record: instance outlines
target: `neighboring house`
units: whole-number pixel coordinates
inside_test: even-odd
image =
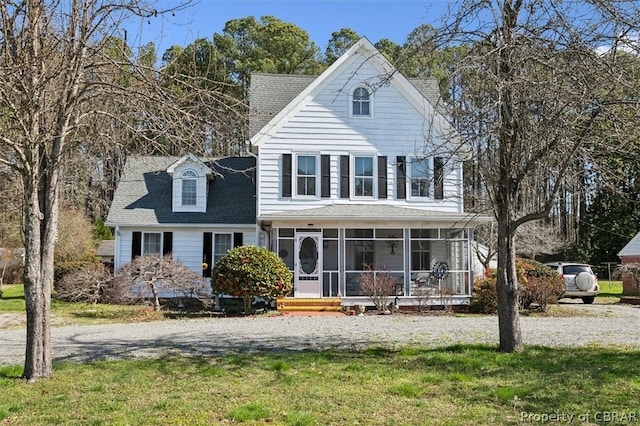
[[[134,157],[128,158],[105,224],[115,230],[114,265],[116,269],[140,255],[172,253],[174,257],[195,271],[202,271],[203,277],[211,277],[212,264],[230,249],[241,244],[259,244],[255,216],[255,160],[251,157],[229,158],[204,160],[191,155],[180,157]]]
[[[216,162],[194,157],[129,159],[105,224],[116,229],[115,267],[148,252],[170,252],[194,270],[204,266],[204,276],[210,276],[212,264],[229,249],[242,243],[267,247],[279,254],[294,274],[293,298],[323,298],[342,297],[346,303],[368,303],[360,288],[360,278],[369,264],[377,273],[388,272],[396,279],[396,302],[405,305],[417,304],[426,286],[440,299],[440,288],[451,292],[453,304],[468,303],[472,289],[474,270],[473,228],[476,224],[490,219],[463,212],[462,162],[470,152],[444,116],[437,85],[434,79],[407,80],[363,37],[320,76],[253,74],[250,91],[250,157],[221,159]]]
[[[628,242],[618,254],[618,258],[619,256],[622,264],[635,263],[640,262],[640,231]],[[623,280],[623,294],[636,294],[640,293],[638,289],[631,279],[627,278],[628,279]]]
[[[100,259],[101,262],[105,265],[112,268],[114,264],[115,240],[102,240],[98,246],[96,250],[95,256]]]

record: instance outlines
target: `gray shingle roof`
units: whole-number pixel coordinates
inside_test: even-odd
[[[286,74],[269,74],[255,73],[251,75],[251,85],[249,93],[249,103],[250,107],[249,122],[249,135],[253,136],[310,84],[318,77],[318,76]]]
[[[129,157],[117,189],[106,222],[109,226],[124,225],[194,224],[255,224],[256,211],[255,196],[255,159],[251,157],[233,157],[218,159],[202,160],[214,170],[215,179],[209,182],[206,213],[190,212],[172,213],[172,179],[165,170],[181,157]]]
[[[251,78],[251,84],[249,95],[250,112],[249,117],[249,136],[252,137],[259,131],[276,115],[310,84],[315,80],[318,76],[283,74],[272,74],[252,73]],[[410,78],[406,79],[442,114],[444,109],[436,78]]]
[[[287,211],[261,216],[260,220],[310,220],[315,219],[348,221],[352,220],[358,222],[369,220],[379,220],[387,218],[391,221],[432,221],[447,223],[459,223],[470,224],[474,222],[485,222],[491,218],[478,216],[472,213],[445,212],[402,207],[390,205],[376,204],[334,204],[321,207],[307,209],[303,210]]]

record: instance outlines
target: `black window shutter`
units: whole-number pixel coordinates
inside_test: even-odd
[[[330,198],[330,155],[321,155],[321,198]]]
[[[387,198],[387,156],[378,156],[378,198],[385,199]]]
[[[397,186],[396,190],[398,199],[406,199],[406,160],[404,156],[398,156],[396,159],[396,180]]]
[[[349,156],[345,155],[340,155],[340,198],[349,198],[349,180],[350,176],[349,169]]]
[[[292,193],[292,154],[282,154],[282,197],[291,197]]]
[[[203,277],[211,277],[212,265],[212,232],[204,232],[203,235],[203,254],[202,263],[207,265],[207,267],[202,269],[203,273]]]
[[[233,234],[233,245],[234,247],[238,247],[243,245],[243,233],[239,232],[237,232]]]
[[[444,199],[444,193],[444,159],[441,157],[434,157],[434,186],[435,184],[434,193],[434,199]]]
[[[172,241],[173,233],[171,232],[164,232],[163,235],[163,255],[171,254],[173,250],[172,245]]]
[[[132,260],[137,257],[141,256],[142,252],[142,233],[140,232],[133,232],[132,239]]]

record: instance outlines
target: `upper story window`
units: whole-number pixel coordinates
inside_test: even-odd
[[[374,197],[374,156],[354,156],[354,171],[353,178],[354,196],[359,197]]]
[[[429,197],[432,179],[431,170],[431,162],[429,158],[415,158],[410,161],[408,170],[410,185],[410,197]]]
[[[317,196],[318,167],[317,162],[317,155],[297,155],[296,160],[297,164],[296,169],[296,196],[308,196],[313,197]]]
[[[370,93],[366,88],[362,87],[358,87],[353,91],[352,102],[352,116],[365,116],[367,117],[371,115],[371,104]]]
[[[195,206],[197,203],[197,180],[198,176],[197,173],[192,170],[186,170],[181,174],[182,180],[182,188],[181,197],[183,206]]]

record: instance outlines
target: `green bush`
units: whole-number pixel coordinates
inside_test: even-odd
[[[284,296],[291,291],[292,281],[292,274],[282,260],[274,253],[266,249],[253,246],[240,246],[228,252],[214,267],[212,273],[212,286],[214,293],[229,295],[235,297],[242,297],[245,302],[245,313],[249,313],[252,297],[259,297],[269,300]]]
[[[556,270],[534,260],[522,260],[522,266],[524,269],[524,279],[519,281],[520,286],[519,291],[519,301],[521,309],[529,309],[534,303],[541,311],[546,312],[549,304],[554,304],[565,293],[565,281]]]
[[[496,313],[498,309],[498,305],[496,285],[496,280],[495,276],[484,278],[474,283],[473,294],[469,306],[469,311],[473,313],[490,314]]]
[[[556,270],[536,261],[527,259],[516,259],[516,266],[519,288],[518,300],[520,308],[524,310],[529,309],[534,305],[545,313],[549,305],[555,303],[563,294],[565,290],[565,283]],[[498,313],[497,291],[496,287],[497,283],[496,271],[492,271],[487,278],[482,279],[474,284],[473,292],[469,307],[470,312],[489,314]]]

